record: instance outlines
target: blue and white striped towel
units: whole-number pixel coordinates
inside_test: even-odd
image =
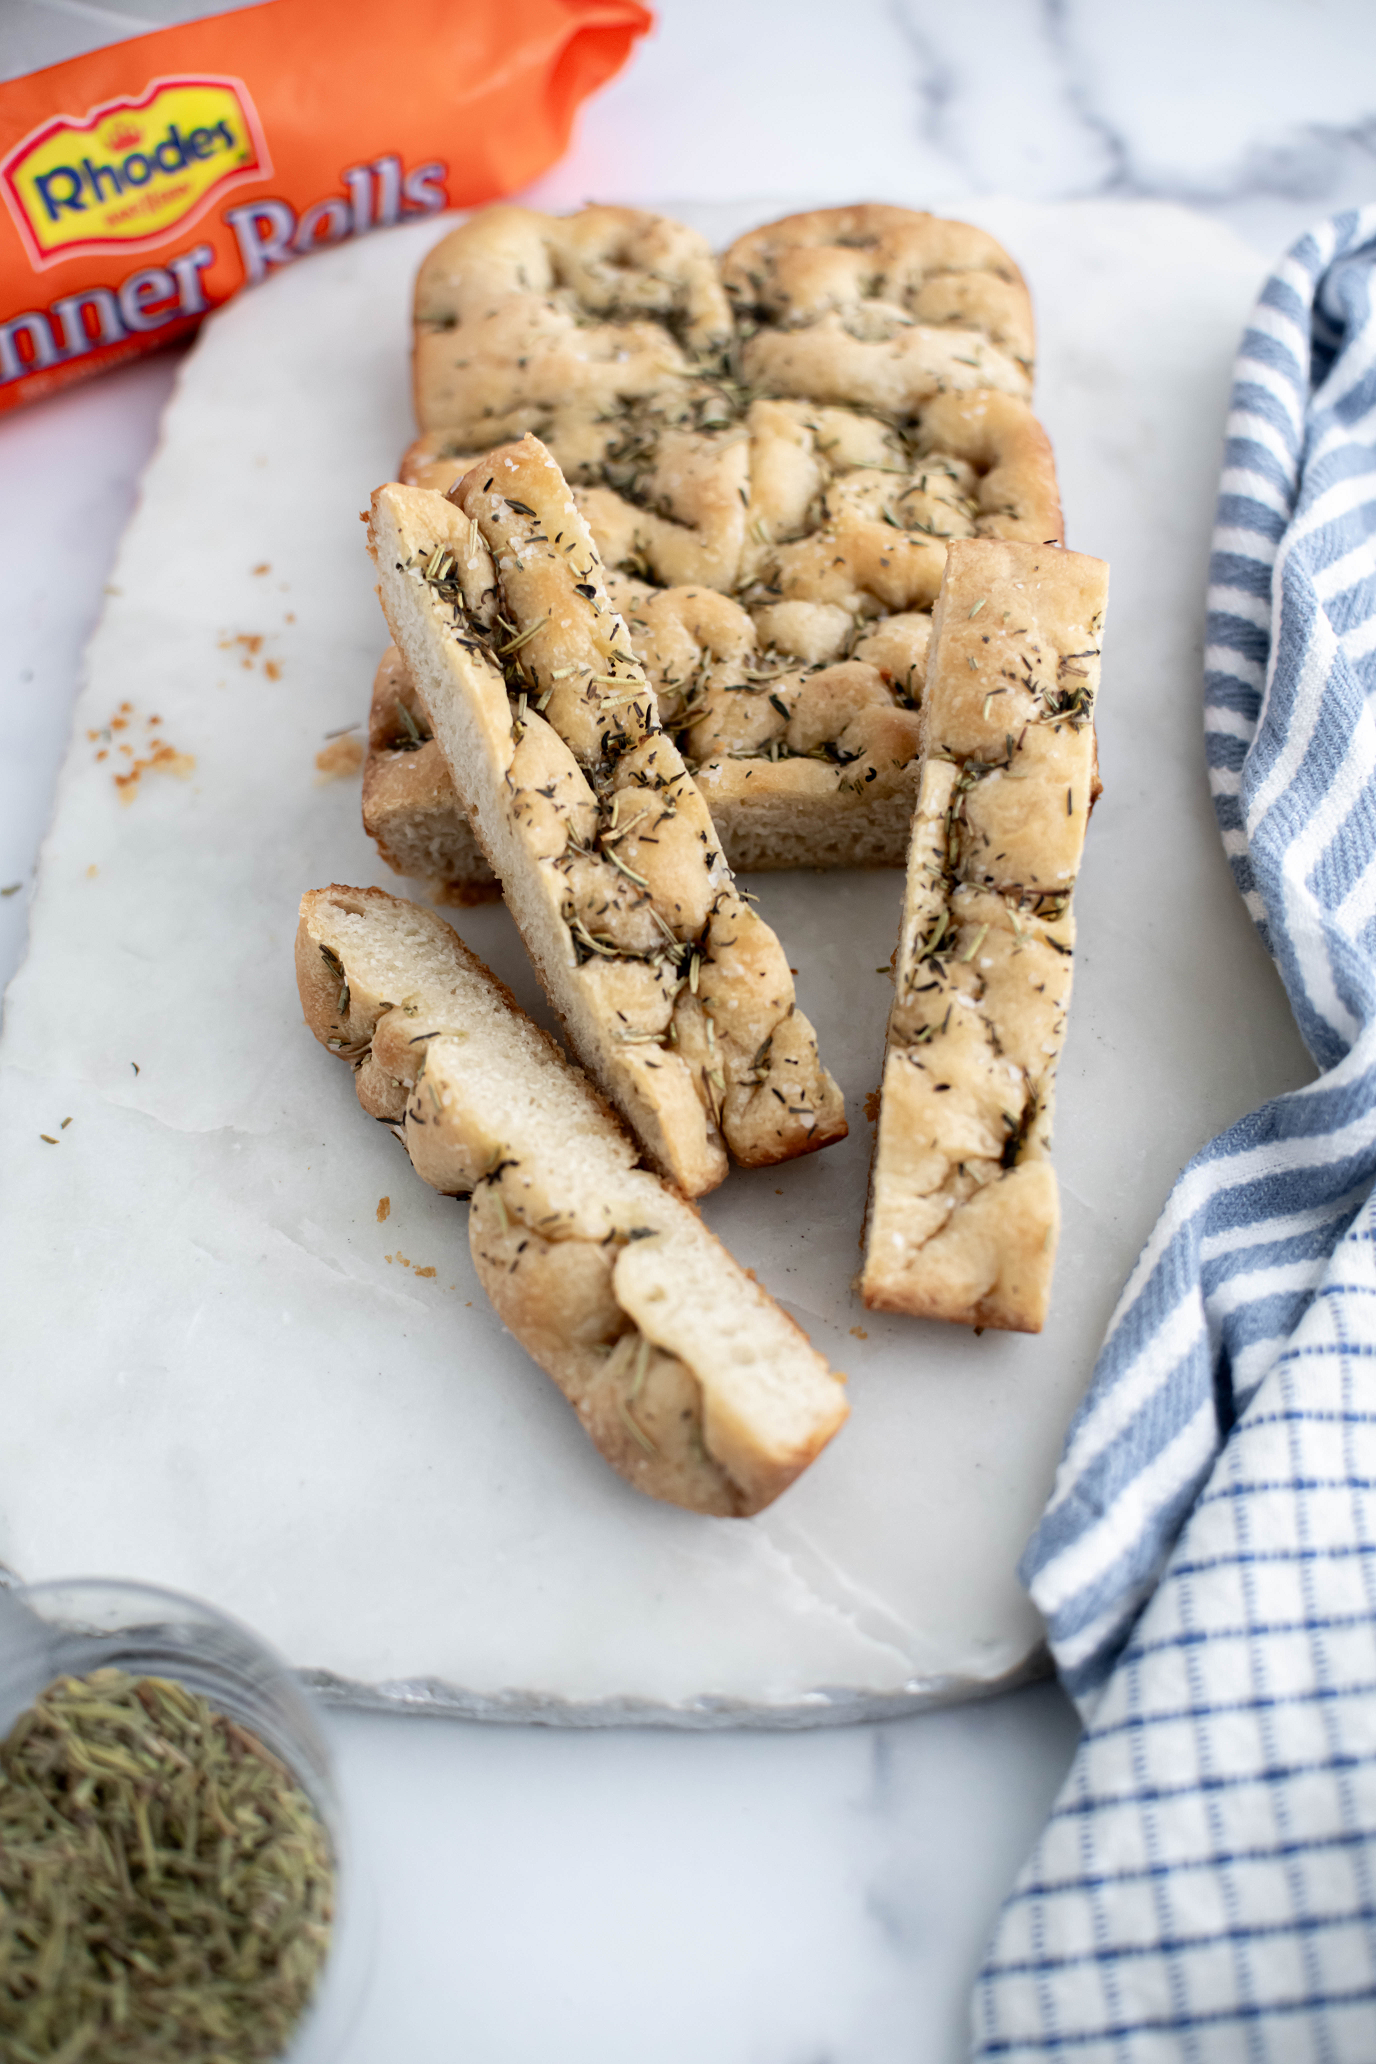
[[[1002,1915],[975,1998],[976,2056],[1028,2060],[1057,2053],[1093,2064],[1374,2064],[1376,2048],[1376,531],[1376,207],[1344,214],[1304,237],[1268,281],[1244,340],[1234,388],[1211,571],[1206,741],[1218,816],[1239,887],[1277,964],[1320,1077],[1310,1088],[1277,1099],[1211,1142],[1184,1171],[1126,1288],[1023,1571],[1088,1728],[1050,1822]]]

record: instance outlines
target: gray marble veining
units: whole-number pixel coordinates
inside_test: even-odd
[[[1269,243],[1283,222],[1285,237],[1299,233],[1316,214],[1367,200],[1376,190],[1376,13],[1365,0],[1158,0],[1106,6],[1091,0],[986,0],[977,7],[936,7],[928,0],[893,0],[894,14],[913,54],[918,124],[927,143],[947,157],[973,192],[1009,191],[1040,199],[1105,198],[1168,199],[1204,209]]]
[[[1376,198],[1376,9],[1364,0],[970,0],[854,0],[844,9],[761,0],[743,8],[731,0],[669,1],[638,63],[585,113],[578,146],[535,190],[544,205],[571,206],[590,196],[634,200],[848,191],[950,209],[964,196],[999,193],[1044,200],[1095,198],[1175,200],[1223,219],[1265,255],[1275,255],[1319,215]]]

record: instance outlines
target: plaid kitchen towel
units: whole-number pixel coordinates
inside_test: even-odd
[[[1125,1290],[1023,1570],[1087,1729],[1049,1823],[1002,1914],[975,1999],[976,2056],[1020,2060],[1062,2055],[1092,2064],[1374,2064],[1376,2052],[1376,540],[1376,207],[1343,214],[1303,238],[1268,281],[1244,340],[1234,386],[1211,570],[1206,737],[1216,809],[1239,888],[1275,960],[1320,1077],[1308,1088],[1274,1100],[1209,1144],[1184,1171]]]

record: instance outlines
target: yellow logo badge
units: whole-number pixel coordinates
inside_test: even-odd
[[[200,76],[153,79],[139,98],[109,101],[79,119],[61,115],[29,133],[0,163],[0,184],[35,268],[90,253],[151,247],[201,217],[219,194],[246,181],[270,177],[272,168],[255,108],[242,80]]]

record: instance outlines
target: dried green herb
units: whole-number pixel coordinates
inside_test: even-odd
[[[348,1015],[350,1007],[350,989],[342,960],[334,950],[322,943],[319,947],[320,954],[330,974],[340,982],[340,988],[336,1003],[337,1017],[342,1019]]]
[[[407,704],[398,697],[394,705],[395,712],[405,732],[405,737],[396,741],[393,749],[405,751],[415,750],[431,740],[432,734],[420,724]]]
[[[282,2054],[314,1989],[329,1946],[335,1880],[329,1838],[312,1805],[286,1768],[254,1735],[176,1682],[109,1669],[54,1682],[16,1721],[0,1750],[0,2057],[13,2064],[264,2064]]]
[[[634,1374],[628,1397],[620,1401],[620,1411],[623,1422],[640,1448],[651,1457],[658,1458],[661,1451],[634,1415],[633,1406],[638,1400],[645,1381],[651,1350],[651,1342],[643,1334],[638,1341]]]
[[[523,631],[513,633],[507,642],[494,648],[498,657],[507,657],[524,647],[528,643],[543,629],[550,619],[548,614]]]

